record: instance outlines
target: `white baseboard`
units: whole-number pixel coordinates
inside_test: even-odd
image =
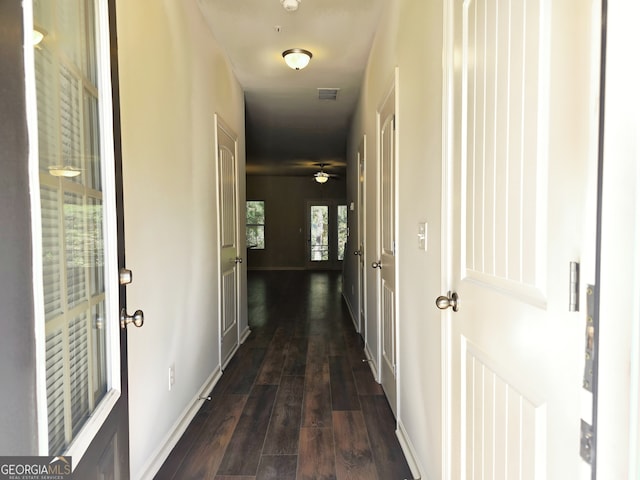
[[[132,477],[142,480],[152,480],[157,473],[192,421],[201,407],[203,402],[201,398],[206,396],[210,393],[221,377],[222,371],[219,365],[212,373],[189,404],[178,418],[166,436],[160,443],[158,448],[157,448],[143,467],[140,474]]]
[[[370,350],[369,346],[366,342],[364,348],[365,355],[367,359],[374,378],[379,384],[380,382],[380,378],[378,372],[377,364],[376,360],[372,354]]]
[[[414,479],[423,479],[422,474],[423,470],[417,457],[415,450],[400,419],[397,423],[396,435],[411,471]]]
[[[354,314],[352,307],[348,298],[343,291],[342,295],[348,310],[354,326],[354,328],[357,333],[361,333],[358,329],[357,317]]]
[[[243,344],[249,336],[251,333],[249,326],[247,326],[240,336],[240,344]]]

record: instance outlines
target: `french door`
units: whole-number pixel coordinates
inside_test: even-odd
[[[331,200],[307,201],[307,231],[308,239],[307,264],[309,268],[338,268],[345,256],[345,247],[348,234],[347,223],[347,207],[345,202],[338,202]]]
[[[36,119],[37,133],[33,131],[31,171],[39,190],[40,205],[33,211],[35,269],[41,285],[36,286],[36,337],[42,339],[39,364],[39,442],[41,455],[71,456],[75,478],[128,478],[128,433],[126,327],[127,323],[143,324],[142,311],[130,316],[126,313],[123,287],[132,277],[124,268],[121,198],[120,153],[116,148],[119,131],[116,59],[110,59],[110,51],[116,52],[115,39],[110,45],[110,33],[116,26],[108,20],[114,18],[113,6],[102,0],[34,0],[25,7],[34,17],[26,21],[27,32],[34,33],[32,56],[33,75],[32,92],[35,108],[29,114]]]

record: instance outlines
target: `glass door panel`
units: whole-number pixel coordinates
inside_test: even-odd
[[[310,208],[310,260],[313,262],[329,261],[329,207],[325,205],[312,205]]]

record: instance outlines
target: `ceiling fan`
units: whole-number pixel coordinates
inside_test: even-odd
[[[338,175],[328,173],[324,171],[324,166],[325,168],[326,164],[321,163],[319,164],[314,164],[319,166],[321,170],[315,173],[314,174],[314,180],[318,183],[322,184],[326,183],[329,179],[330,178],[336,178],[337,176]]]

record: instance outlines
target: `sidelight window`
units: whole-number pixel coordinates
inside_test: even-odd
[[[265,201],[246,201],[246,242],[247,248],[256,249],[265,249]]]

